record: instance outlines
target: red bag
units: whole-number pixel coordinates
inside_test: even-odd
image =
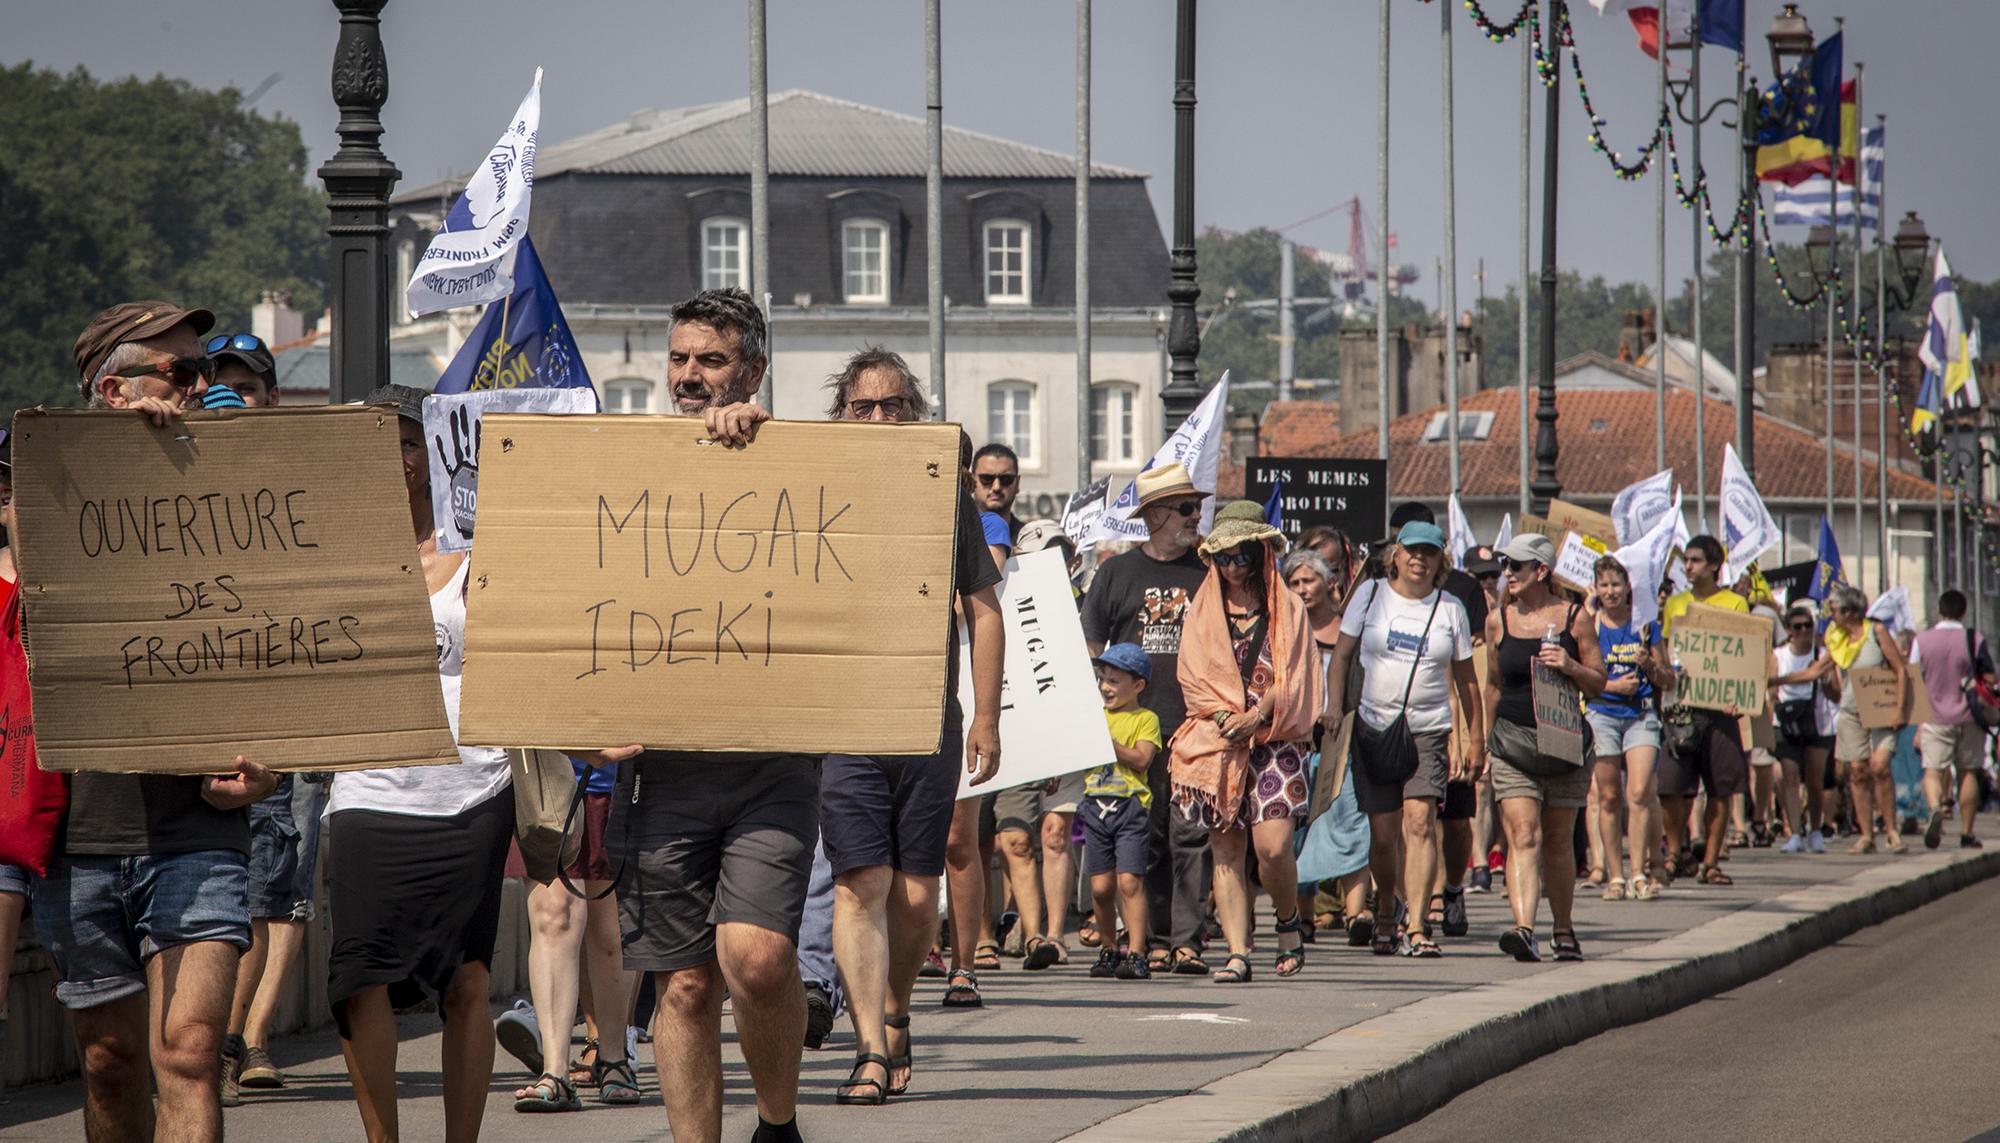
[[[20,638],[20,607],[18,586],[0,579],[0,863],[23,866],[40,876],[46,876],[69,798],[68,775],[43,771],[37,763],[26,656]]]

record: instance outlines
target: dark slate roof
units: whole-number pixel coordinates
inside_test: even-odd
[[[275,356],[279,391],[325,392],[330,386],[330,347],[322,342],[280,350]],[[429,391],[435,386],[441,371],[437,362],[426,350],[391,347],[390,355],[390,382]]]
[[[539,147],[536,158],[537,180],[567,173],[660,175],[747,175],[751,164],[752,124],[748,98],[686,108],[641,110],[625,121],[567,141]],[[926,120],[812,92],[788,90],[769,97],[770,172],[775,176],[923,178],[928,168],[928,140]],[[943,129],[944,174],[950,178],[1046,179],[1074,177],[1075,157],[947,125]],[[465,179],[464,174],[397,194],[396,203],[418,203],[454,195]],[[1145,179],[1144,172],[1093,162],[1093,179]]]

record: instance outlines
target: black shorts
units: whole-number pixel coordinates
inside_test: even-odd
[[[1448,780],[1439,818],[1444,821],[1468,821],[1476,818],[1478,797],[1475,783],[1468,780]]]
[[[1142,876],[1146,873],[1149,826],[1149,810],[1135,797],[1087,797],[1079,804],[1078,817],[1083,824],[1084,842],[1084,872],[1091,876],[1114,873]]]
[[[666,973],[714,961],[716,924],[747,923],[798,940],[819,823],[819,760],[805,755],[779,755],[743,759],[644,759],[623,768],[611,802],[609,853],[626,867],[617,893],[626,970]]]
[[[947,718],[938,754],[916,757],[867,757],[828,755],[822,781],[822,843],[835,876],[873,865],[886,865],[906,874],[935,877],[944,872],[947,841],[957,798],[964,744],[955,719]]]
[[[1707,725],[1698,736],[1694,757],[1681,756],[1668,747],[1660,751],[1658,763],[1658,793],[1670,797],[1691,797],[1704,788],[1711,797],[1731,797],[1748,789],[1748,761],[1742,744],[1737,720],[1726,715],[1698,709],[1693,716]]]
[[[327,875],[331,933],[327,998],[343,1038],[349,1035],[344,1001],[373,986],[388,985],[392,1006],[405,1008],[427,997],[443,1009],[443,1000],[460,965],[492,962],[501,904],[504,865],[514,826],[514,798],[505,789],[455,816],[431,817],[357,809],[339,811],[329,818]]]

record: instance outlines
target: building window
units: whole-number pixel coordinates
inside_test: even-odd
[[[988,304],[1028,304],[1030,267],[1029,229],[1026,223],[1014,220],[1002,220],[987,223],[984,228],[985,274],[985,296]]]
[[[1459,436],[1462,441],[1483,441],[1488,438],[1495,420],[1495,412],[1461,412],[1459,416]],[[1427,423],[1422,439],[1425,443],[1434,443],[1448,440],[1448,428],[1447,413],[1434,413]]]
[[[1126,465],[1137,461],[1137,386],[1125,383],[1106,383],[1092,387],[1090,411],[1090,446],[1092,463]]]
[[[603,412],[617,414],[643,414],[650,412],[650,399],[654,383],[644,379],[622,379],[608,382],[603,386]]]
[[[842,236],[845,301],[850,304],[887,304],[889,299],[887,262],[888,228],[880,221],[858,220],[843,223]]]
[[[1037,462],[1034,387],[1026,382],[1011,381],[993,384],[988,390],[988,441],[1008,445],[1017,455],[1022,467],[1033,467]]]
[[[730,218],[707,219],[703,224],[703,285],[704,289],[747,288],[748,226],[743,220]]]

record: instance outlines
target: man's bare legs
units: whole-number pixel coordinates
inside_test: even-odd
[[[585,905],[586,920],[582,955],[583,969],[580,982],[580,993],[587,1017],[596,1025],[599,1042],[598,1060],[609,1065],[626,1059],[626,1029],[630,1027],[639,974],[625,970],[616,897],[610,893],[596,897],[610,887],[609,881],[584,881],[584,892],[592,898]]]
[[[1044,907],[1041,876],[1034,840],[1027,831],[1012,828],[996,833],[995,846],[1004,861],[1007,879],[1019,917],[1018,933],[1029,936],[1042,934],[1044,925]]]
[[[886,1017],[906,1017],[910,1014],[915,983],[926,959],[934,935],[938,904],[938,878],[933,875],[909,874],[897,871],[891,885],[888,903],[889,963],[888,992],[884,1008]],[[897,1089],[907,1087],[911,1081],[910,1068],[900,1066],[890,1071],[890,1087]],[[908,1031],[903,1031],[902,1050],[906,1055],[909,1048]],[[889,1035],[892,1030],[885,1030],[884,1044],[891,1047]]]
[[[159,1099],[153,1138],[159,1143],[222,1139],[222,1124],[219,1091],[222,1046],[240,951],[236,945],[220,941],[202,941],[173,947],[154,956],[147,964],[151,1064]]]
[[[1040,832],[1042,854],[1041,871],[1046,924],[1042,932],[1047,939],[1061,946],[1065,938],[1071,900],[1075,892],[1075,870],[1071,843],[1075,814],[1051,811],[1043,816]]]
[[[254,994],[240,1021],[232,1017],[232,1031],[240,1032],[247,1046],[268,1047],[271,1026],[293,970],[299,960],[304,945],[306,925],[302,922],[275,918],[261,924],[265,931],[265,957],[256,977]],[[239,974],[248,971],[248,957],[239,968]],[[237,995],[241,1000],[243,990],[239,980]]]
[[[949,911],[953,937],[951,967],[972,971],[976,947],[991,938],[991,926],[987,901],[986,865],[981,859],[979,840],[980,799],[975,797],[956,801],[948,837],[946,856],[946,875]]]
[[[654,1054],[662,1094],[675,1143],[719,1143],[722,1101],[720,1017],[726,982],[742,1052],[755,1089],[759,1116],[769,1123],[784,1124],[794,1120],[806,1014],[794,943],[781,934],[737,921],[716,925],[716,960],[654,975],[659,1000],[654,1029]]]
[[[352,1088],[363,1123],[365,1137],[372,1143],[387,1143],[398,1138],[396,1087],[397,1031],[386,985],[366,988],[345,1000],[343,1006],[348,1032],[342,1039],[342,1050]]]
[[[584,902],[573,894],[558,880],[530,883],[527,894],[527,910],[531,928],[529,955],[530,995],[540,1036],[544,1073],[560,1078],[567,1078],[571,1034],[578,1003],[579,982],[578,957],[585,938],[586,911]],[[533,1096],[532,1083],[515,1090],[515,1099]]]
[[[896,874],[887,864],[866,866],[838,874],[834,880],[833,948],[846,996],[848,1013],[855,1033],[857,1055],[868,1053],[887,1055],[884,1019],[891,976],[892,946],[888,915],[890,890]],[[852,1078],[858,1082],[841,1085],[859,1094],[871,1094],[873,1089],[860,1080],[878,1080],[886,1091],[890,1078],[881,1064],[859,1065]]]
[[[88,1009],[72,1010],[70,1017],[85,1079],[85,1134],[90,1143],[114,1143],[125,1140],[144,1140],[153,1138],[154,1120],[149,1063],[149,1008],[146,994],[135,994]]]
[[[494,1025],[489,1011],[490,973],[487,964],[475,961],[459,965],[443,998],[442,1077],[447,1143],[474,1143],[479,1135],[492,1075],[495,1046]]]

